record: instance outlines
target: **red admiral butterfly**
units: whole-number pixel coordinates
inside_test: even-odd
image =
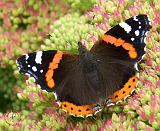
[[[42,89],[51,92],[56,93],[61,108],[76,116],[88,116],[93,114],[102,109],[102,101],[106,100],[105,103],[108,106],[112,104],[116,103],[121,100],[128,96],[135,88],[139,79],[136,75],[137,71],[138,71],[137,64],[142,58],[145,53],[145,40],[147,31],[149,31],[151,27],[149,19],[146,15],[140,15],[129,18],[125,22],[120,23],[111,29],[102,36],[98,43],[93,46],[89,52],[84,45],[80,42],[78,43],[79,55],[54,50],[44,51],[40,51],[32,53],[27,54],[17,59],[17,64],[20,69],[20,72],[27,74],[35,78],[36,83],[40,85]]]

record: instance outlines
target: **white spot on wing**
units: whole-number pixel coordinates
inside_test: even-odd
[[[19,65],[17,60],[16,59],[16,64]]]
[[[94,116],[92,115],[94,114],[90,114],[86,115],[86,117]]]
[[[151,24],[151,20],[148,14],[147,16],[149,23],[150,26]]]
[[[146,37],[148,34],[148,30],[145,34]]]
[[[133,42],[135,38],[131,38],[131,39]]]
[[[18,67],[19,72],[21,70],[19,66]]]
[[[124,98],[125,101],[130,95],[130,94],[126,96]]]
[[[71,115],[75,117],[75,114],[71,113],[68,113]]]
[[[131,30],[131,26],[124,22],[119,23],[119,24],[128,34]]]
[[[139,26],[139,29],[141,29],[141,26]]]
[[[29,55],[27,53],[25,56],[26,61],[29,57]]]
[[[33,65],[32,69],[35,73],[37,70],[38,69],[34,66]]]
[[[61,107],[60,101],[56,101],[56,102],[60,108],[60,105]]]
[[[81,115],[77,115],[77,117],[79,117],[83,118],[85,117]]]
[[[134,63],[134,68],[138,71],[139,71],[137,62],[135,65]]]
[[[117,101],[116,104],[117,104],[123,101],[121,100]]]
[[[136,85],[136,88],[140,82],[139,80]]]
[[[42,55],[42,51],[38,51],[36,54],[35,62],[38,64],[43,64],[41,63],[42,61],[42,57],[41,59]]]
[[[111,104],[107,104],[107,107],[115,105],[114,103],[109,103]]]
[[[43,73],[43,70],[40,70],[41,73]]]
[[[146,47],[145,45],[144,50],[146,53]]]
[[[41,87],[38,83],[37,86],[37,88],[41,89]]]
[[[57,94],[55,93],[53,93],[55,98],[56,101],[57,99]]]
[[[95,115],[103,109],[100,109],[98,110],[94,113]]]
[[[145,53],[142,57],[143,60],[145,56]]]
[[[136,36],[139,36],[139,30],[136,30],[135,33]]]
[[[25,73],[25,75],[30,77],[30,74],[29,73]]]
[[[138,21],[137,16],[134,16],[133,19],[134,21]]]
[[[30,65],[27,66],[30,67]]]

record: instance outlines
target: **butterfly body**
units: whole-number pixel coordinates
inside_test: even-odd
[[[142,58],[145,53],[145,42],[146,34],[151,28],[149,19],[148,19],[147,15],[140,15],[129,18],[125,22],[120,23],[106,32],[96,44],[89,50],[80,42],[78,42],[78,49],[79,53],[78,55],[54,50],[44,51],[40,51],[32,53],[27,54],[17,59],[17,64],[20,69],[20,72],[27,74],[35,78],[36,83],[40,85],[42,89],[47,91],[57,93],[57,99],[60,103],[61,108],[76,116],[87,116],[95,113],[101,109],[100,105],[101,101],[106,100],[110,100],[106,102],[108,106],[109,105],[125,98],[134,90],[137,84],[139,79],[136,75],[137,71],[136,65]]]

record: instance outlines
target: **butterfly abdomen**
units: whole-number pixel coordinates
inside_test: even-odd
[[[81,68],[85,75],[86,81],[87,79],[88,83],[92,89],[99,91],[100,91],[100,87],[102,86],[101,83],[102,83],[101,80],[102,80],[101,75],[98,70],[98,64],[99,64],[97,59],[96,56],[95,56],[89,51],[88,51],[84,45],[81,45],[83,44],[79,42],[79,55],[78,60],[79,58],[79,64]]]

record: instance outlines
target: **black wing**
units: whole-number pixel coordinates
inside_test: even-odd
[[[125,96],[132,91],[128,92],[126,86],[128,86],[128,90],[132,87],[135,86],[138,78],[134,75],[136,75],[136,67],[135,69],[136,62],[140,61],[145,52],[145,42],[146,34],[149,30],[151,28],[149,20],[147,16],[148,15],[137,15],[139,16],[135,16],[128,19],[124,22],[122,22],[111,29],[103,35],[101,40],[91,48],[91,53],[95,55],[97,60],[98,62],[99,60],[99,70],[101,73],[103,77],[102,82],[103,80],[104,86],[102,92],[103,98],[107,98],[117,91],[120,90],[125,89],[123,93],[127,92]],[[119,96],[122,95],[118,94]]]
[[[93,46],[93,47],[91,50],[91,52],[108,57],[111,57],[116,59],[127,60],[131,60],[135,62],[140,61],[145,53],[145,40],[147,32],[149,31],[151,27],[149,19],[147,15],[140,15],[129,18],[125,21],[120,23],[114,27],[112,28],[102,36],[102,39],[100,43]]]
[[[46,90],[52,92],[52,91],[56,93],[58,97],[58,98],[61,102],[65,101],[78,105],[94,104],[98,101],[98,97],[96,92],[90,85],[85,77],[85,75],[82,70],[80,66],[77,57],[79,56],[75,55],[67,54],[65,53],[53,50],[49,50],[51,51],[41,51],[27,54],[17,59],[17,63],[19,68],[20,68],[20,72],[27,74],[35,78],[36,83],[40,85],[43,90]]]

